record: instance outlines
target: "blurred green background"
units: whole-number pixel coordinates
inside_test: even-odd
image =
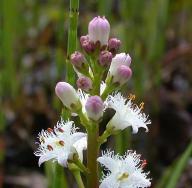
[[[148,160],[147,170],[150,170],[153,183],[152,187],[159,188],[192,188],[192,164],[191,155],[192,147],[190,143],[192,135],[192,31],[192,0],[186,0],[88,0],[80,0],[79,7],[78,37],[87,34],[87,25],[94,16],[105,15],[111,25],[111,35],[121,39],[122,43],[121,51],[130,53],[132,58],[133,78],[128,84],[125,94],[132,93],[136,94],[136,102],[145,102],[145,110],[150,116],[153,124],[149,127],[150,131],[147,135],[142,130],[130,138],[129,129],[120,136],[109,140],[108,147],[114,148],[122,154],[127,148],[136,149],[138,153],[142,153],[144,158]],[[60,116],[61,105],[54,93],[54,88],[57,81],[65,78],[65,72],[67,53],[67,33],[69,25],[69,0],[0,0],[0,7],[0,163],[0,186],[7,188],[16,188],[20,187],[39,188],[47,187],[43,167],[39,168],[37,163],[38,159],[32,154],[36,147],[35,143],[38,132],[43,128],[52,127]],[[65,178],[68,182],[67,187],[75,187],[73,179],[65,169]],[[78,41],[78,49],[80,50]]]

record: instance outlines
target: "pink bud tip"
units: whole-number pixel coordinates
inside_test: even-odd
[[[102,46],[107,45],[110,31],[110,25],[108,21],[105,17],[101,17],[100,16],[93,18],[90,22],[88,28],[88,33],[90,41],[94,42],[95,43],[99,41],[101,45]]]
[[[120,77],[125,78],[123,79],[128,80],[132,75],[132,71],[129,66],[128,68],[126,65],[122,65],[120,66],[119,66],[117,71]]]
[[[96,121],[100,119],[102,117],[103,113],[104,105],[102,99],[98,96],[93,96],[89,97],[85,105],[85,107],[87,114],[89,118],[94,120]]]

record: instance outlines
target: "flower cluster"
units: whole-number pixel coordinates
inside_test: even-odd
[[[39,146],[34,155],[39,156],[39,165],[48,160],[56,161],[63,166],[67,167],[69,161],[75,164],[74,155],[78,158],[78,165],[83,168],[88,175],[87,187],[97,187],[97,162],[103,165],[109,172],[102,177],[100,188],[142,188],[149,187],[151,183],[143,169],[146,163],[140,159],[140,155],[137,155],[135,152],[128,150],[124,156],[114,155],[114,152],[107,151],[100,157],[98,157],[98,148],[106,141],[108,137],[129,127],[132,127],[133,133],[137,133],[140,128],[144,128],[147,133],[148,127],[151,122],[148,117],[143,111],[144,103],[138,105],[133,102],[135,96],[131,94],[126,98],[118,91],[132,77],[132,71],[130,67],[131,63],[131,58],[129,54],[125,53],[118,53],[121,43],[120,39],[114,38],[109,38],[110,32],[110,25],[106,18],[97,16],[89,23],[88,30],[88,34],[80,37],[80,42],[83,52],[76,51],[70,55],[70,60],[71,64],[77,74],[78,78],[76,83],[77,89],[68,83],[61,81],[56,84],[55,93],[61,101],[66,109],[71,112],[72,116],[78,116],[81,124],[87,133],[78,132],[72,121],[64,122],[62,119],[53,129],[43,130],[39,135]],[[106,130],[99,136],[99,127],[104,113],[108,108],[112,109],[116,112],[106,126]],[[83,162],[83,152],[87,147],[87,163],[86,168]],[[91,152],[96,152],[91,155]]]
[[[54,128],[54,129],[49,128],[46,130],[42,130],[39,134],[38,139],[39,137],[39,147],[37,151],[36,150],[35,155],[40,157],[39,160],[39,166],[44,162],[50,160],[56,161],[61,165],[67,167],[67,164],[69,159],[73,160],[73,155],[77,153],[79,157],[82,161],[83,159],[83,150],[85,150],[87,146],[87,141],[86,134],[81,132],[77,132],[77,127],[75,127],[73,122],[69,121],[65,122],[61,119]]]

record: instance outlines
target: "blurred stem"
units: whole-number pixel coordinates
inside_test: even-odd
[[[66,81],[72,84],[76,83],[75,82],[75,76],[73,68],[71,64],[70,63],[70,57],[71,53],[72,53],[76,50],[77,42],[77,26],[78,22],[79,8],[79,0],[70,0],[70,4],[69,21],[68,39],[67,53],[66,68]]]
[[[68,187],[66,177],[64,173],[64,171],[63,167],[56,163],[52,163],[54,171],[52,172],[54,173],[53,180],[52,188],[59,188]]]
[[[77,184],[79,188],[85,188],[85,186],[84,185],[79,171],[75,170],[73,171],[72,172],[76,180]]]
[[[88,131],[88,140],[87,157],[87,165],[89,172],[87,178],[87,187],[92,188],[98,188],[98,167],[97,160],[99,148],[98,141],[97,142],[99,132],[98,125],[98,124],[93,122],[91,126],[89,126]]]
[[[122,154],[123,154],[124,151],[123,150],[124,146],[123,148],[124,144],[124,140],[122,134],[119,134],[115,136],[115,149],[117,153]]]

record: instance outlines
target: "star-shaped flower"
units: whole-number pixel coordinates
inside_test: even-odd
[[[143,172],[144,165],[141,163],[144,162],[140,160],[140,155],[138,155],[134,152],[128,150],[125,154],[124,156],[114,155],[114,152],[106,151],[108,152],[103,153],[103,155],[96,160],[107,169],[106,170],[110,171],[105,175],[103,177],[101,181],[100,188],[145,188],[150,186],[151,184],[150,179],[147,178],[148,173]]]
[[[105,103],[108,108],[111,108],[115,110],[116,112],[115,114],[109,123],[108,122],[107,128],[111,128],[115,130],[122,130],[128,127],[128,126],[132,126],[133,132],[133,133],[137,133],[139,128],[142,127],[146,129],[147,132],[148,130],[148,129],[147,125],[152,123],[151,122],[148,118],[145,113],[142,112],[142,106],[140,107],[133,103],[131,99],[129,99],[129,100],[123,97],[120,93],[117,93],[113,95],[109,95]]]
[[[48,128],[47,130],[42,130],[39,134],[39,146],[36,152],[35,151],[35,155],[40,157],[39,160],[39,166],[46,161],[51,160],[56,161],[61,165],[66,167],[68,159],[71,159],[76,152],[81,160],[83,155],[82,153],[85,148],[86,150],[87,144],[87,138],[86,134],[81,132],[77,132],[77,129],[72,121],[70,121],[64,122],[61,118],[61,121],[57,123],[57,125],[52,129]]]

